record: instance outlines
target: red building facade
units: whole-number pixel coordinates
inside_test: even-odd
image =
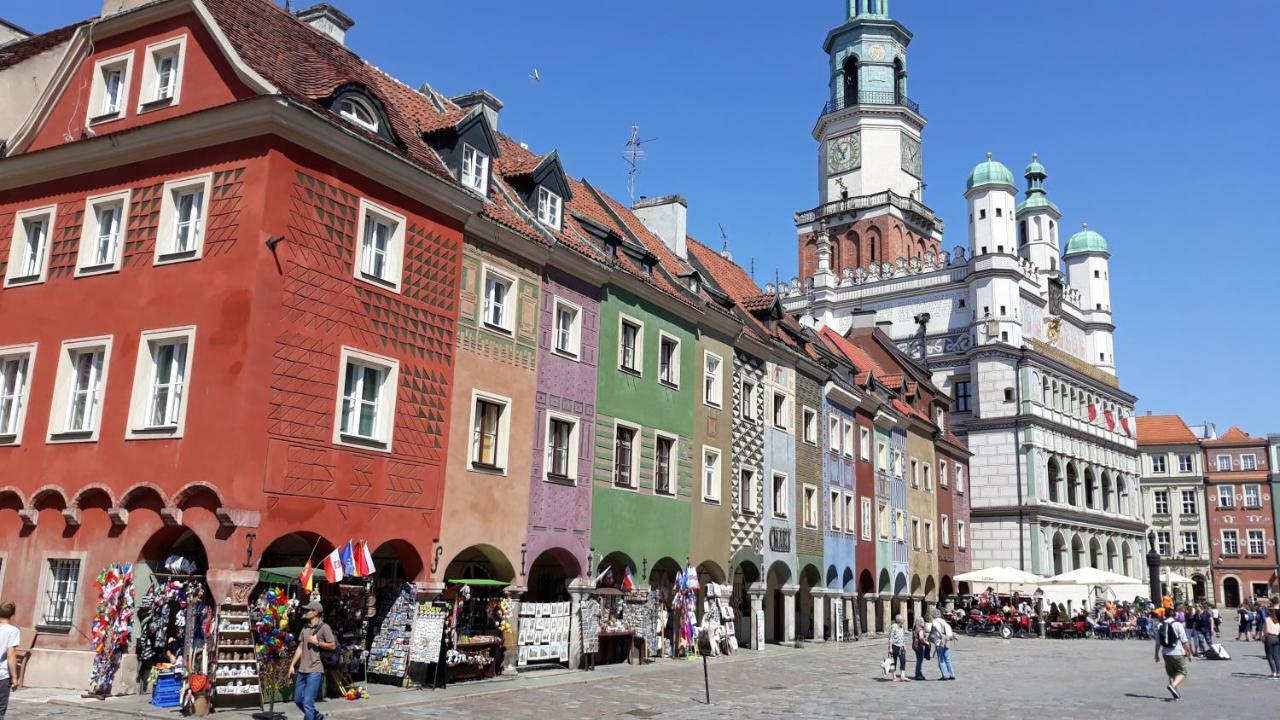
[[[411,127],[426,98],[398,85],[269,3],[252,0],[172,1],[113,15],[74,36],[65,64],[0,163],[0,314],[0,368],[14,378],[0,439],[0,546],[5,596],[19,603],[18,624],[40,628],[42,649],[81,648],[93,610],[92,577],[110,562],[161,562],[173,551],[194,557],[217,597],[264,566],[297,565],[351,539],[367,541],[380,568],[419,581],[435,578],[425,556],[439,539],[464,226],[483,202],[457,185]],[[178,61],[157,77],[164,52]],[[348,117],[351,97],[369,114]]]
[[[1238,607],[1243,600],[1269,597],[1269,584],[1277,570],[1277,554],[1274,533],[1273,506],[1270,495],[1267,439],[1249,436],[1237,427],[1233,427],[1220,438],[1202,441],[1206,474],[1206,502],[1211,552],[1211,565],[1218,596],[1225,607]]]

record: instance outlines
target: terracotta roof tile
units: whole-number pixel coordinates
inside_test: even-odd
[[[1138,445],[1194,444],[1198,441],[1196,437],[1179,415],[1143,415],[1135,417]]]
[[[878,377],[883,369],[861,348],[829,327],[823,327],[819,334],[824,338],[853,364],[860,372],[857,381],[860,386],[865,384],[868,379],[863,376],[874,372]]]
[[[1264,438],[1250,436],[1237,426],[1233,426],[1225,433],[1216,439],[1203,441],[1203,445],[1216,446],[1230,445],[1243,443],[1252,444],[1266,444],[1266,439]]]
[[[715,279],[716,283],[729,297],[739,302],[749,297],[760,296],[761,290],[743,268],[695,239],[689,243],[690,251]]]
[[[772,308],[778,301],[777,295],[770,293],[765,293],[756,296],[744,298],[739,302],[744,309],[753,312]]]

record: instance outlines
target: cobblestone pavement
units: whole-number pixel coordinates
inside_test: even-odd
[[[1193,661],[1181,702],[1168,702],[1162,665],[1152,661],[1152,645],[1146,642],[1093,640],[1055,641],[962,638],[953,655],[959,681],[891,683],[881,679],[878,664],[883,656],[883,641],[874,640],[840,646],[812,645],[801,651],[768,650],[761,656],[711,664],[712,706],[704,705],[701,663],[661,663],[643,668],[602,668],[595,674],[576,673],[474,689],[490,694],[447,700],[425,692],[409,706],[361,709],[359,705],[330,702],[321,707],[337,720],[390,720],[443,719],[564,720],[657,718],[761,720],[771,718],[1059,718],[1133,717],[1208,718],[1272,717],[1280,699],[1280,681],[1269,681],[1260,643],[1225,643],[1234,660],[1227,662]],[[10,709],[9,718],[115,718],[100,709],[23,701],[19,695]],[[293,707],[281,707],[291,720],[301,716]],[[927,664],[926,677],[937,678],[936,664]]]

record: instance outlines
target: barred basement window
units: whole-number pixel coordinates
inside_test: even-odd
[[[49,559],[48,564],[48,575],[46,580],[45,601],[45,609],[43,615],[43,625],[59,627],[71,627],[73,620],[75,607],[78,597],[80,563],[79,559]]]

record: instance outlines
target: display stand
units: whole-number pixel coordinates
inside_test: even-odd
[[[414,601],[416,589],[413,583],[405,582],[386,587],[379,594],[379,615],[381,619],[378,630],[369,649],[367,671],[377,682],[403,686],[407,684],[410,653],[416,618],[416,605]]]
[[[416,605],[409,650],[409,678],[421,686],[442,689],[447,686],[447,675],[445,657],[447,636],[451,619],[451,607],[448,603],[423,602]]]
[[[564,666],[568,664],[571,620],[571,603],[567,601],[547,603],[521,603],[518,639],[518,666],[525,667],[531,664],[552,663]]]
[[[253,626],[248,605],[239,603],[225,603],[219,607],[216,636],[217,659],[213,679],[215,708],[220,709],[246,709],[263,707],[260,669],[254,645]]]

